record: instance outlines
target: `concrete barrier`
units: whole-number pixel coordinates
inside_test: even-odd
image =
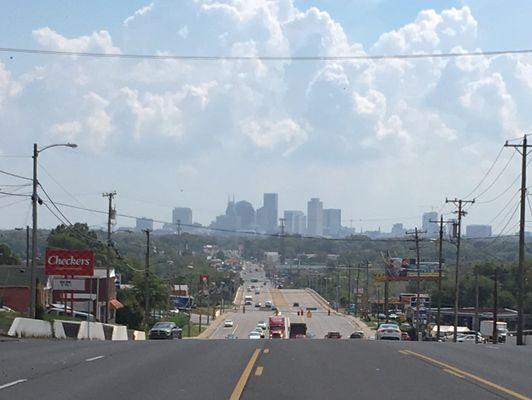
[[[112,338],[110,339],[114,341],[121,340],[128,340],[128,338],[127,327],[122,325],[115,325],[113,329]]]
[[[54,338],[59,339],[66,339],[67,337],[64,329],[63,322],[63,321],[58,320],[54,320],[53,323],[53,334]]]
[[[79,340],[105,340],[105,336],[103,326],[103,324],[98,322],[92,322],[82,321],[79,330],[77,338]]]
[[[37,320],[27,318],[17,317],[13,322],[8,332],[8,336],[16,337],[39,338],[52,338],[52,327],[51,323],[47,321]]]
[[[146,340],[146,336],[145,332],[141,331],[134,331],[133,334],[133,340]]]

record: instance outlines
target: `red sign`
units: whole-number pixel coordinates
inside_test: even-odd
[[[204,285],[208,284],[208,275],[200,275],[200,282],[204,284]]]
[[[46,248],[45,257],[45,274],[50,275],[79,276],[93,276],[94,272],[94,256],[92,250],[73,250],[51,249]]]

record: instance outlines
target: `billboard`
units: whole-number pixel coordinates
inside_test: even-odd
[[[90,250],[73,250],[53,249],[47,248],[45,254],[45,274],[50,275],[77,276],[93,276],[94,272],[94,253]]]
[[[53,290],[64,291],[85,291],[85,279],[66,279],[54,278],[52,286]]]
[[[385,266],[385,272],[384,276],[379,276],[379,280],[398,281],[415,281],[419,280],[430,281],[438,280],[438,269],[439,267],[437,262],[420,262],[419,271],[417,267],[415,258],[401,258],[395,257],[393,258],[389,258]]]

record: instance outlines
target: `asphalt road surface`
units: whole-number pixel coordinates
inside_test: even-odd
[[[89,399],[107,400],[116,399],[140,400],[176,398],[183,399],[394,399],[467,400],[514,399],[532,399],[532,345],[524,347],[442,343],[388,342],[364,340],[302,340],[186,340],[131,342],[36,341],[12,341],[0,343],[0,399],[84,400]]]

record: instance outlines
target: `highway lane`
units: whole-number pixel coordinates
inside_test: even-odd
[[[253,341],[214,341],[186,340],[131,342],[54,342],[41,340],[33,342],[12,342],[0,343],[1,362],[0,367],[0,399],[84,400],[95,399],[103,400],[112,399],[145,400],[167,398],[194,399],[225,399],[229,398],[249,359],[259,344]]]
[[[192,399],[352,399],[418,399],[445,400],[462,398],[470,400],[513,399],[532,399],[532,382],[530,378],[532,347],[512,347],[443,343],[388,342],[361,340],[304,340],[210,340],[187,340],[131,342],[26,341],[0,343],[0,399],[99,399],[152,399],[169,398]]]
[[[526,400],[532,397],[532,381],[530,377],[530,348],[526,349],[527,354],[513,354],[519,359],[514,361],[498,356],[494,360],[488,348],[480,348],[468,355],[469,360],[467,364],[462,359],[464,346],[448,345],[440,343],[396,343],[359,340],[313,340],[285,341],[267,341],[268,352],[262,354],[256,363],[255,372],[249,380],[242,399],[270,399],[274,398],[291,399],[421,399],[441,400],[458,399],[515,399]],[[445,353],[447,362],[445,367],[410,354],[403,354],[400,350],[409,349],[420,356],[436,348],[439,355],[433,355],[435,362]],[[508,373],[499,373],[499,369],[508,369]],[[488,360],[495,363],[486,366]]]

